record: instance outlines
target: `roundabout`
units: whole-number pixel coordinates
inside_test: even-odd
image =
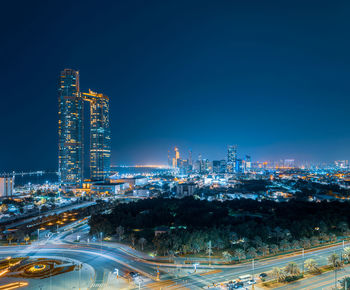
[[[7,277],[25,278],[36,279],[41,279],[48,278],[52,276],[59,275],[65,273],[70,272],[75,270],[77,266],[69,261],[61,259],[37,258],[24,258],[20,263],[15,266],[11,267]]]
[[[27,289],[37,289],[41,290],[48,289],[54,290],[63,289],[89,289],[94,282],[95,272],[93,268],[88,264],[80,262],[79,260],[70,258],[53,255],[51,257],[49,254],[44,256],[28,256],[19,258],[17,257],[12,261],[7,258],[5,262],[11,267],[6,267],[1,277],[0,290],[5,289],[14,289],[18,288]],[[14,262],[16,258],[16,263]]]

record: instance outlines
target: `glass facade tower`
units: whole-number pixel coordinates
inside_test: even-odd
[[[84,179],[84,101],[90,102],[90,177],[92,181],[103,181],[109,177],[110,170],[111,145],[109,115],[109,97],[96,93],[90,90],[88,93],[81,93],[79,86],[79,72],[71,69],[64,69],[60,75],[59,86],[58,90],[59,94],[59,117],[58,123],[59,145],[59,180],[61,185],[64,190],[68,190],[81,187]]]
[[[229,147],[228,145],[227,160],[227,172],[229,173],[233,173],[236,171],[237,153],[237,145],[230,145]]]
[[[59,92],[59,117],[58,123],[59,145],[59,168],[60,184],[67,188],[72,187],[81,186],[83,179],[83,155],[84,151],[83,134],[83,126],[84,104],[79,91],[79,72],[71,69],[66,69],[61,72],[60,76],[58,92]]]
[[[99,94],[89,90],[89,93],[82,93],[83,100],[90,102],[90,177],[92,181],[102,181],[109,177],[110,171],[111,143],[110,131],[109,116],[109,97]]]

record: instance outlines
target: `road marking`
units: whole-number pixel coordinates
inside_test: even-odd
[[[149,289],[155,289],[153,290],[160,289],[176,289],[180,287],[180,289],[186,289],[190,290],[188,289],[190,288],[184,287],[180,284],[175,283],[173,280],[167,280],[159,282],[151,283],[144,286]]]
[[[210,275],[222,272],[222,270],[216,269],[218,270],[214,270],[207,272],[199,274],[199,276],[203,276]]]

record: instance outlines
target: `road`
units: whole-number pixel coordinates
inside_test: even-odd
[[[292,261],[297,263],[301,269],[304,261],[309,258],[315,259],[319,265],[323,265],[327,263],[327,257],[332,253],[336,251],[339,255],[342,250],[342,245],[319,250],[302,255],[302,253],[291,256],[256,261],[253,269],[252,264],[245,264],[230,266],[219,266],[211,267],[199,265],[196,274],[194,268],[188,265],[179,265],[158,263],[154,261],[146,260],[124,250],[120,247],[112,247],[105,243],[101,244],[97,243],[73,243],[66,237],[79,235],[89,230],[87,225],[83,225],[76,229],[74,235],[69,231],[54,235],[48,239],[42,240],[29,246],[13,246],[0,248],[0,257],[15,256],[45,257],[56,256],[60,256],[80,261],[82,263],[90,265],[95,270],[95,276],[91,281],[89,289],[103,289],[103,285],[107,285],[110,277],[117,268],[120,276],[124,276],[131,271],[140,273],[143,278],[143,283],[140,287],[146,289],[158,289],[167,287],[167,289],[202,289],[207,286],[235,279],[242,275],[249,274],[257,274],[270,271],[274,267],[284,267],[287,263]],[[330,286],[334,281],[334,272],[321,275],[299,281],[289,285],[294,289],[321,289]],[[350,271],[346,268],[338,273],[339,277],[350,274]],[[157,281],[157,268],[158,264],[160,273],[160,281]],[[318,285],[322,288],[309,288],[312,284]],[[71,282],[77,285],[79,281]],[[31,289],[30,285],[26,288]],[[132,287],[137,285],[131,284]],[[282,288],[286,289],[287,285]]]
[[[21,225],[29,223],[34,220],[45,217],[57,214],[60,214],[68,211],[75,210],[81,208],[90,206],[96,204],[95,202],[81,202],[83,203],[79,203],[72,205],[70,205],[55,209],[48,212],[43,213],[45,214],[35,215],[34,217],[22,219],[7,225],[4,227],[7,229],[15,228]]]

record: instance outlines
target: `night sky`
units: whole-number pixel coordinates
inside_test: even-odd
[[[177,145],[182,153],[192,149],[195,158],[200,152],[205,159],[225,158],[227,144],[239,144],[239,154],[251,154],[253,160],[292,158],[307,160],[321,160],[350,159],[350,100],[349,96],[350,72],[350,1],[344,1],[169,1],[7,1],[2,3],[1,42],[0,170],[57,169],[57,82],[60,71],[65,68],[79,69],[81,89],[86,92],[89,88],[110,96],[112,140],[112,164],[167,164],[167,150]]]

